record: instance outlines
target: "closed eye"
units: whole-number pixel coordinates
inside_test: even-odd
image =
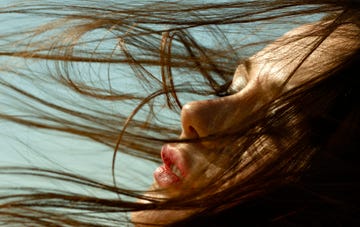
[[[239,92],[243,89],[245,88],[248,83],[249,77],[250,61],[246,60],[239,65],[236,70],[231,84],[230,84],[226,93],[229,95],[231,95]]]
[[[251,68],[251,63],[249,60],[245,60],[239,64],[234,74],[234,76],[232,80],[227,82],[223,85],[221,87],[219,91],[218,90],[216,96],[223,97],[235,94],[241,91],[248,84],[249,76],[249,72]]]
[[[220,91],[219,89],[216,93],[217,96],[222,97],[228,96],[231,95],[229,92],[230,91],[229,88],[232,83],[232,81],[229,81],[227,82],[221,86]]]

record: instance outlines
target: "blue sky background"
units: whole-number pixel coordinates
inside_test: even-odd
[[[106,147],[78,137],[66,135],[48,131],[37,131],[0,120],[0,166],[5,166],[9,165],[18,166],[24,166],[47,167],[79,173],[86,176],[95,177],[111,183],[111,166],[112,150]],[[157,166],[148,162],[140,161],[123,154],[118,154],[117,172],[121,182],[127,187],[138,189],[145,189],[152,181],[152,173]],[[22,185],[30,183],[33,185],[38,184],[49,184],[39,179],[33,178],[25,179],[0,175],[0,186],[9,185]],[[0,14],[0,36],[2,31],[10,31],[14,26],[12,19],[8,14]],[[24,27],[31,26],[41,23],[37,18],[29,16],[20,20]],[[289,27],[284,27],[280,28],[270,25],[266,25],[269,27],[265,31],[277,36],[289,29]],[[255,40],[258,36],[251,36],[241,37],[236,31],[232,38],[236,42],[246,42]],[[2,90],[0,90],[0,107],[2,111],[9,105]],[[20,2],[22,1],[1,0],[0,8],[10,3]],[[198,38],[204,43],[208,43],[206,34],[199,34]],[[33,88],[24,83],[22,86],[32,92],[44,92],[40,90],[32,90]],[[0,67],[4,67],[9,59],[0,58]],[[69,190],[80,190],[77,188],[69,188]],[[9,76],[1,72],[0,76]],[[119,4],[124,1],[114,1]],[[65,1],[54,1],[57,2],[67,2]],[[138,2],[147,2],[138,0]],[[66,187],[65,184],[60,187]],[[39,2],[47,2],[45,1],[36,1]],[[58,186],[55,182],[53,185]]]
[[[87,176],[96,177],[107,182],[111,182],[111,168],[112,150],[109,148],[79,137],[60,134],[58,132],[35,130],[8,122],[0,121],[0,166],[24,166],[45,167],[77,173]],[[148,162],[140,161],[129,156],[119,153],[117,160],[117,175],[120,179],[119,182],[129,188],[144,189],[152,183],[152,174],[157,165]],[[33,16],[25,16],[13,14],[0,14],[0,31],[14,31],[14,28],[18,29],[31,27],[44,22],[44,19]],[[0,175],[0,184],[5,185],[19,186],[29,184],[33,185],[38,184],[49,184],[41,179],[19,178]],[[27,91],[46,96],[46,89],[60,89],[56,87],[52,88],[39,89],[33,86],[30,81],[19,80],[20,85]],[[10,103],[6,97],[5,90],[0,90],[0,109],[7,111],[8,107],[16,104]],[[32,1],[1,0],[0,7],[6,7],[6,5],[24,2],[28,3]],[[204,43],[211,45],[207,38],[207,34],[199,33],[197,37]],[[12,61],[16,59],[0,58],[1,63],[0,67],[7,67],[6,61]],[[246,41],[246,37],[241,37],[235,34],[234,38],[242,41]],[[17,66],[22,67],[28,66],[24,62],[19,61]],[[11,77],[12,76],[1,72],[1,76]],[[47,0],[33,2],[47,3]],[[17,114],[15,110],[11,110],[11,114]],[[119,4],[124,1],[111,1]],[[36,66],[36,68],[40,73],[42,69]],[[66,1],[51,1],[54,2],[68,2]],[[139,0],[142,3],[147,1]],[[3,41],[4,40],[0,40],[0,45]],[[66,95],[66,91],[62,92]]]
[[[35,130],[0,120],[0,166],[26,166],[43,167],[77,173],[111,183],[111,172],[112,150],[108,147],[89,141],[83,138],[61,134],[57,132]],[[148,162],[140,161],[124,154],[118,154],[117,169],[117,176],[120,178],[119,183],[129,188],[138,189],[145,189],[152,181],[152,172],[157,166]],[[18,15],[9,16],[8,14],[0,14],[0,36],[2,31],[11,31],[14,27],[29,26],[33,26],[40,23],[39,18],[29,16],[20,20],[17,18],[16,23],[24,23],[14,25],[14,21],[12,17],[18,17]],[[29,184],[33,185],[47,185],[51,184],[55,187],[59,187],[58,183],[52,182],[43,182],[43,179],[37,178],[28,178],[0,175],[0,186],[20,186]],[[0,108],[4,111],[8,106],[13,104],[7,99],[3,89],[0,89]],[[44,91],[37,90],[32,86],[28,86],[24,81],[21,81],[22,85],[27,91],[38,94]],[[12,4],[22,1],[1,0],[0,7],[4,7],[8,4]],[[6,62],[10,59],[0,57],[0,67],[6,67]],[[1,72],[0,77],[10,77],[11,75]],[[71,188],[68,190],[79,190],[79,188]],[[65,184],[60,187],[67,187]],[[0,44],[4,41],[0,40]]]

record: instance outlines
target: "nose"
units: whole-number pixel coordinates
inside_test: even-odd
[[[193,101],[183,106],[181,113],[181,117],[182,131],[181,138],[193,139],[209,134],[209,129],[211,126],[209,122],[210,122],[210,120],[208,116],[210,111],[210,106],[205,104],[207,103],[203,101]]]
[[[265,103],[265,100],[255,85],[249,85],[247,88],[236,94],[228,96],[210,100],[192,101],[183,106],[181,113],[182,132],[180,138],[183,139],[194,139],[214,135],[233,132],[249,123],[256,118],[253,114],[255,112]]]
[[[215,134],[227,127],[225,123],[225,119],[230,113],[234,111],[234,106],[231,106],[230,100],[226,100],[222,98],[220,99],[209,100],[199,101],[194,101],[187,104],[183,106],[181,113],[181,117],[182,131],[181,138],[186,139],[193,139],[201,137],[204,137]]]

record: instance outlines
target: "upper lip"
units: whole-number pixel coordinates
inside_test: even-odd
[[[161,153],[161,157],[165,166],[170,169],[174,166],[180,171],[181,175],[180,177],[184,178],[187,174],[187,166],[186,159],[184,155],[184,152],[182,152],[177,148],[176,147],[169,144],[165,144],[162,148]]]

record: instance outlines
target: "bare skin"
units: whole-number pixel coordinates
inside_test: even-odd
[[[204,137],[219,132],[226,131],[236,128],[241,121],[256,111],[263,105],[285,91],[302,84],[308,80],[317,77],[329,69],[327,65],[336,60],[337,56],[351,52],[360,45],[358,40],[351,39],[345,34],[351,31],[358,33],[358,28],[348,25],[340,27],[318,46],[316,50],[308,57],[306,55],[315,44],[316,36],[304,38],[294,42],[287,42],[303,32],[316,30],[319,24],[307,24],[292,30],[248,59],[246,63],[239,65],[234,74],[233,81],[231,87],[232,95],[212,100],[196,101],[188,103],[183,107],[181,114],[182,131],[180,139]],[[211,158],[205,157],[207,145],[197,146],[193,144],[171,144],[170,146],[185,160],[187,173],[182,181],[192,181],[201,174],[208,173],[204,179],[211,178],[212,174],[222,170],[211,164]],[[183,218],[195,211],[148,211],[132,213],[132,222],[166,224]],[[157,197],[168,197],[168,194],[152,194],[148,194]],[[163,188],[159,183],[155,182],[153,188]],[[307,58],[300,67],[296,68],[305,57]],[[182,193],[173,188],[174,194]],[[289,75],[295,70],[293,76],[288,80]]]

